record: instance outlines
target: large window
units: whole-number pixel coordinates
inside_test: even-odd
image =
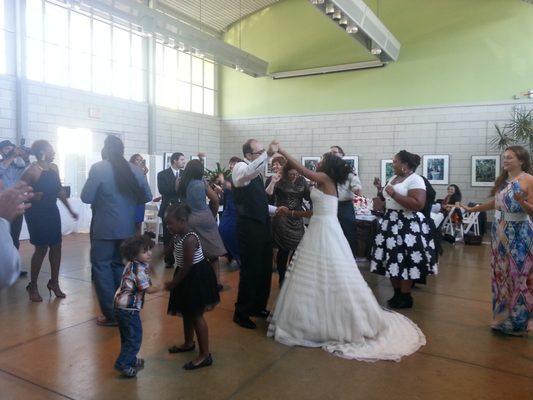
[[[4,74],[7,72],[6,57],[7,59],[6,42],[6,31],[5,33],[6,25],[5,20],[6,16],[4,0],[0,0],[0,74]]]
[[[156,43],[156,103],[160,106],[210,115],[215,115],[215,100],[216,96],[215,79],[215,66],[211,61],[179,50],[164,43]]]
[[[112,20],[100,19],[77,10],[66,8],[49,0],[27,0],[26,10],[27,52],[27,75],[28,79],[109,95],[127,99],[142,101],[146,98],[144,88],[144,38],[125,25],[114,24]]]

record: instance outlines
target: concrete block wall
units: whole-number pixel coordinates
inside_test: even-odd
[[[46,139],[56,146],[58,127],[79,128],[86,128],[96,131],[121,133],[124,138],[127,156],[136,153],[148,153],[148,108],[146,103],[135,102],[97,94],[30,81],[28,85],[28,130],[26,134],[28,146],[36,139]],[[208,167],[212,168],[220,156],[220,118],[159,108],[156,115],[157,136],[155,153],[161,155],[165,152],[182,151],[188,158],[200,151],[207,152]],[[0,139],[16,140],[16,115],[15,78],[10,75],[0,75]],[[91,107],[99,112],[99,118],[90,118],[89,113]]]
[[[380,176],[381,159],[390,159],[400,150],[405,149],[420,155],[445,154],[450,155],[449,183],[455,183],[461,188],[464,201],[485,201],[491,188],[471,186],[471,157],[475,155],[493,155],[497,154],[488,143],[495,133],[494,123],[502,125],[512,116],[512,107],[518,104],[514,103],[456,106],[428,107],[323,114],[233,119],[221,119],[221,156],[225,163],[233,155],[241,156],[241,145],[249,138],[256,138],[266,144],[273,139],[279,140],[289,152],[299,159],[303,156],[319,156],[328,150],[331,145],[340,145],[348,155],[359,155],[359,172],[365,193],[372,196],[376,193],[372,183],[374,177]],[[435,185],[439,199],[445,197],[446,185]],[[532,102],[522,103],[531,108]],[[421,173],[422,165],[417,172]]]

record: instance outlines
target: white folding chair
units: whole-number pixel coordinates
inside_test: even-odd
[[[444,219],[441,230],[442,234],[448,234],[452,236],[455,236],[455,230],[452,220],[451,222],[451,217],[456,209],[456,207],[453,207],[448,213]]]
[[[479,216],[480,212],[467,212],[463,209],[463,217],[461,227],[461,235],[464,237],[472,228],[475,235],[479,235],[480,230],[479,227]]]
[[[153,231],[156,235],[156,242],[159,242],[159,238],[161,226],[161,221],[158,215],[159,209],[157,203],[147,203],[145,210],[145,217],[142,223],[141,228],[141,233],[143,233],[147,230]],[[149,227],[153,227],[153,229],[149,229]]]

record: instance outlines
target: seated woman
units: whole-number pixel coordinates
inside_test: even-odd
[[[462,195],[460,190],[458,186],[454,184],[450,184],[447,189],[447,196],[442,200],[441,209],[442,212],[445,217],[449,215],[448,214],[456,205],[462,201]],[[451,222],[456,230],[462,222],[463,216],[461,210],[458,206],[453,212],[453,213],[450,217]]]

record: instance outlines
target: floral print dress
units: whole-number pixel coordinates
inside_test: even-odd
[[[493,328],[507,333],[523,333],[527,331],[528,323],[532,318],[533,308],[533,223],[530,217],[522,221],[507,221],[503,218],[494,221],[492,228],[492,252],[491,262],[492,302],[494,322]],[[506,184],[495,196],[495,207],[505,213],[524,213],[518,201],[514,198],[514,194],[521,191],[518,181]]]
[[[378,232],[375,238],[371,254],[371,261],[370,268],[371,272],[391,278],[397,278],[403,280],[415,280],[423,278],[430,274],[438,274],[438,265],[435,241],[430,226],[423,213],[414,211],[395,209],[387,209],[386,213],[378,223]],[[389,183],[399,194],[406,195],[410,189],[425,189],[425,184],[422,178],[413,174],[404,181],[393,185]],[[384,191],[384,196],[388,208],[389,204],[398,208],[398,204]],[[396,177],[393,177],[390,182],[393,182]]]

